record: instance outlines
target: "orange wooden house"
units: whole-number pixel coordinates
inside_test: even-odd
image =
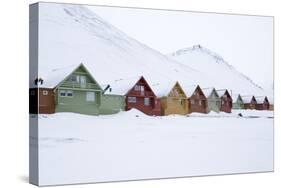
[[[185,115],[188,113],[189,109],[189,105],[188,98],[185,93],[181,86],[178,82],[176,82],[167,95],[168,96],[161,97],[161,114],[164,115],[176,114]],[[168,86],[167,84],[166,87]]]

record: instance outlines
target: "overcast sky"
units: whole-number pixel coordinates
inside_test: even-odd
[[[200,13],[177,11],[167,11],[159,10],[139,9],[119,8],[105,7],[89,6],[90,9],[104,19],[130,36],[154,49],[166,54],[171,53],[179,49],[188,47],[199,44],[219,54],[229,63],[248,76],[261,86],[267,88],[272,87],[273,81],[273,17],[249,16]]]

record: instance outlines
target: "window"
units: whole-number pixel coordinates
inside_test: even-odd
[[[141,86],[139,85],[135,85],[134,90],[139,91],[141,90]]]
[[[60,90],[60,95],[61,97],[65,97],[66,95],[66,91],[64,90]]]
[[[179,92],[176,88],[174,91],[173,89],[172,95],[177,96],[179,96]]]
[[[66,93],[67,97],[72,97],[73,95],[73,91],[72,90],[68,90]]]
[[[135,85],[134,90],[137,91],[142,91],[143,93],[144,89],[144,86],[140,85]]]
[[[60,97],[73,97],[73,91],[71,90],[60,90],[59,93]]]
[[[86,92],[86,101],[95,101],[95,92]]]
[[[128,103],[136,103],[136,97],[128,97]]]
[[[144,104],[145,106],[149,106],[150,104],[150,98],[146,98],[148,97],[144,98]]]
[[[191,104],[195,104],[195,101],[194,100],[190,100]]]
[[[79,82],[79,76],[75,75],[72,75],[69,77],[69,81],[75,82]]]
[[[224,105],[224,101],[220,102],[223,104],[221,105]]]
[[[184,100],[182,99],[181,98],[180,103],[183,107],[184,103]]]
[[[200,99],[199,101],[199,106],[203,105],[202,104],[202,101]]]
[[[86,88],[86,83],[87,85],[86,80],[86,76],[80,76],[80,84],[81,88]]]
[[[48,91],[47,90],[43,90],[43,92],[42,92],[44,96],[47,96],[48,95]]]

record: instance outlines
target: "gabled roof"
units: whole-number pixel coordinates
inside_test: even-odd
[[[233,94],[232,97],[236,103],[237,102],[239,101],[237,100],[241,100],[244,104],[244,102],[240,94]]]
[[[241,96],[243,101],[245,102],[243,103],[251,103],[253,99],[255,101],[256,100],[254,96]]]
[[[227,89],[220,89],[218,90],[217,91],[217,92],[219,96],[220,97],[221,97],[226,94],[232,101],[232,96],[230,94]]]
[[[34,82],[36,78],[35,77],[32,83],[33,88],[34,87],[49,88],[54,88],[63,80],[75,70],[80,64],[73,64],[75,65],[70,65],[70,66],[53,69],[51,71],[47,72],[44,74],[38,75],[38,78],[44,79],[43,80],[43,84],[39,85],[40,84],[36,85],[35,84]]]
[[[130,91],[141,78],[141,76],[136,76],[138,77],[134,77],[123,79],[115,80],[109,83],[110,87],[111,88],[104,93],[108,94],[125,95],[128,91]]]
[[[217,90],[217,92],[219,96],[220,97],[221,97],[225,94],[227,90],[225,89],[219,89],[221,90]]]
[[[138,83],[142,81],[142,82],[146,83],[145,84],[153,94],[155,96],[156,96],[154,92],[148,83],[142,75],[138,80],[126,93],[127,94],[132,90],[134,86],[138,84]]]
[[[184,96],[184,97],[188,98],[187,97],[184,91],[178,81],[177,81],[171,89],[169,93],[167,94],[169,95],[173,93],[171,93],[176,87],[179,88],[180,92],[181,91]]]
[[[37,78],[42,78],[43,80],[43,84],[39,85],[35,85],[34,81],[33,83],[33,87],[48,88],[55,88],[57,87],[74,72],[78,69],[78,68],[83,67],[84,69],[88,74],[92,80],[98,84],[91,74],[83,64],[84,63],[79,63],[81,64],[75,64],[70,66],[53,69],[45,74],[37,76],[39,77]],[[102,88],[98,85],[98,86],[100,89]],[[36,79],[35,77],[34,80]]]
[[[267,97],[268,100],[270,104],[274,104],[274,98],[272,97]]]
[[[258,104],[262,104],[262,103],[266,102],[270,103],[269,102],[266,96],[257,96],[255,97]]]
[[[156,82],[153,80],[152,79],[148,80],[143,76],[135,76],[133,77],[125,78],[117,80],[111,81],[107,84],[110,85],[111,91],[109,88],[106,92],[106,94],[113,94],[120,95],[124,95],[134,87],[138,81],[142,78],[144,79],[148,86],[158,98],[159,97],[167,96],[171,90],[174,86],[176,81],[170,80],[168,80],[160,84],[161,83]]]
[[[216,90],[214,90],[216,89],[212,87],[210,88],[203,88],[202,90],[204,94],[207,98],[211,96],[213,92],[218,98],[219,96]]]
[[[182,87],[187,97],[191,97],[194,93],[197,89],[198,90],[202,92],[204,96],[205,97],[206,97],[203,92],[200,86],[198,85],[183,85]]]

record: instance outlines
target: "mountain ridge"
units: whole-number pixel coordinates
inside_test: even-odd
[[[207,75],[195,66],[191,66],[170,56],[165,55],[134,39],[101,18],[86,7],[75,5],[62,4],[40,3],[39,27],[39,76],[46,77],[47,72],[59,67],[65,67],[68,65],[82,63],[86,66],[95,79],[102,85],[113,84],[119,80],[125,80],[133,77],[144,76],[147,81],[152,85],[158,85],[158,87],[165,87],[165,82],[178,82],[183,85],[199,85],[203,87],[211,87],[232,89],[231,82],[221,82],[219,77],[210,79],[210,75]],[[264,94],[262,90],[254,85],[250,82],[242,79],[244,87],[234,87],[235,91],[249,94],[259,93],[259,95]]]

